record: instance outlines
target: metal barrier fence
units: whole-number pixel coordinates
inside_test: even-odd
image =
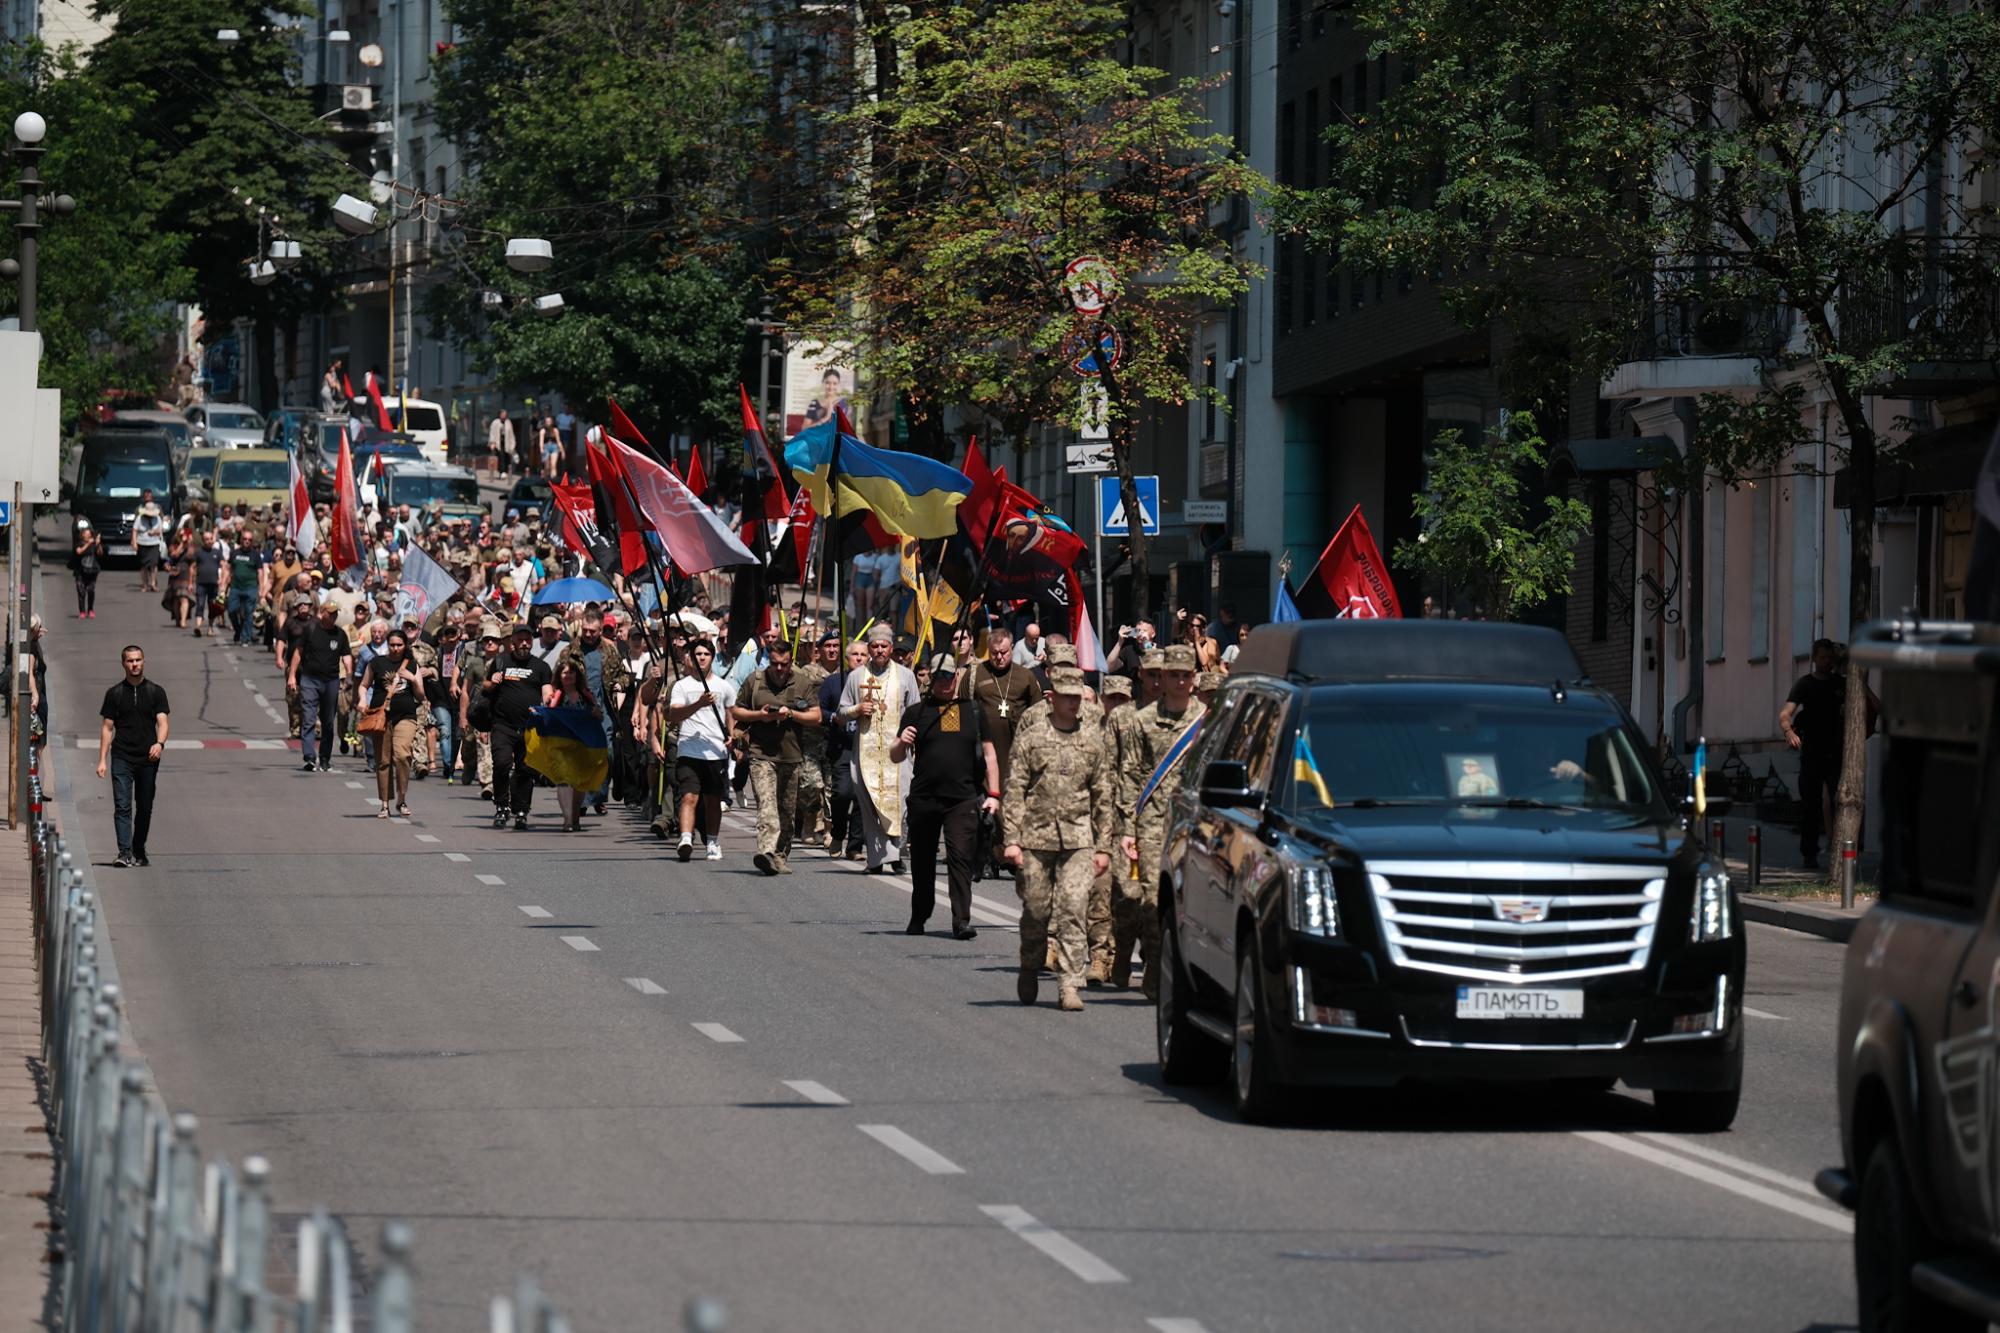
[[[280,1242],[272,1208],[269,1163],[250,1155],[237,1168],[224,1159],[200,1160],[194,1115],[165,1113],[152,1094],[150,1072],[121,1048],[121,995],[99,972],[98,904],[64,839],[46,822],[40,774],[30,769],[31,891],[41,985],[43,1050],[55,1151],[53,1311],[65,1333],[323,1333],[348,1333],[358,1325],[383,1333],[408,1333],[413,1327],[412,1231],[401,1220],[384,1223],[379,1240],[380,1259],[365,1300],[359,1298],[349,1240],[341,1221],[317,1207],[297,1224],[295,1271],[289,1294],[267,1282],[267,1261]],[[570,1333],[570,1325],[526,1275],[511,1294],[491,1299],[488,1333]],[[687,1333],[719,1333],[726,1321],[720,1305],[696,1298],[685,1307]]]

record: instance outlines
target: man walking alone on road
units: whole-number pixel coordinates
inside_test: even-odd
[[[102,723],[97,777],[112,779],[118,855],[112,864],[120,867],[147,866],[146,846],[154,801],[158,767],[169,732],[169,704],[164,688],[144,678],[144,649],[130,644],[120,652],[125,679],[108,690],[100,710]]]

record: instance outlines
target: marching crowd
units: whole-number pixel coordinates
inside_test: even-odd
[[[802,613],[741,637],[695,585],[675,589],[676,610],[614,578],[613,599],[536,603],[547,583],[583,571],[535,508],[470,521],[429,510],[362,511],[367,570],[358,588],[338,578],[324,549],[304,555],[286,540],[284,514],[243,506],[211,516],[195,511],[169,531],[146,495],[136,535],[144,576],[178,626],[265,647],[280,670],[305,772],[327,773],[336,754],[361,756],[375,772],[380,818],[409,817],[417,781],[478,791],[496,828],[528,829],[544,787],[568,832],[618,806],[635,811],[681,860],[722,861],[721,813],[732,806],[755,806],[754,868],[768,876],[788,875],[801,848],[913,880],[911,934],[925,931],[944,872],[953,938],[972,939],[972,883],[982,875],[1011,876],[1023,904],[1018,999],[1033,1003],[1043,969],[1055,972],[1061,1009],[1078,1010],[1087,988],[1131,985],[1134,951],[1154,957],[1156,889],[1164,808],[1179,775],[1161,763],[1199,720],[1230,662],[1243,627],[1181,612],[1171,645],[1145,623],[1122,630],[1102,672],[1081,671],[1075,646],[1033,622],[1032,608],[982,607],[953,631],[948,651],[926,654],[879,619],[850,641]],[[461,586],[441,608],[399,603],[405,558],[420,548]],[[102,543],[80,522],[74,539],[80,614],[89,616]],[[586,719],[583,766],[552,763],[548,718]]]

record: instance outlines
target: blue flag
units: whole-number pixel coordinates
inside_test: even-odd
[[[1272,623],[1283,623],[1299,621],[1302,617],[1291,595],[1287,580],[1281,577],[1275,596],[1273,608],[1270,619]]]

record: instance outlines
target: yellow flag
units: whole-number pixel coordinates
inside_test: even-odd
[[[948,582],[941,580],[932,590],[928,609],[930,620],[954,624],[960,619],[963,607],[960,597]]]
[[[915,540],[906,540],[901,547],[900,580],[903,585],[915,591],[920,589],[921,577],[919,566],[920,544]]]
[[[931,597],[925,586],[925,581],[920,573],[915,591],[915,606],[918,618],[917,643],[917,655],[919,659],[929,650],[933,637],[933,617],[931,613]]]

